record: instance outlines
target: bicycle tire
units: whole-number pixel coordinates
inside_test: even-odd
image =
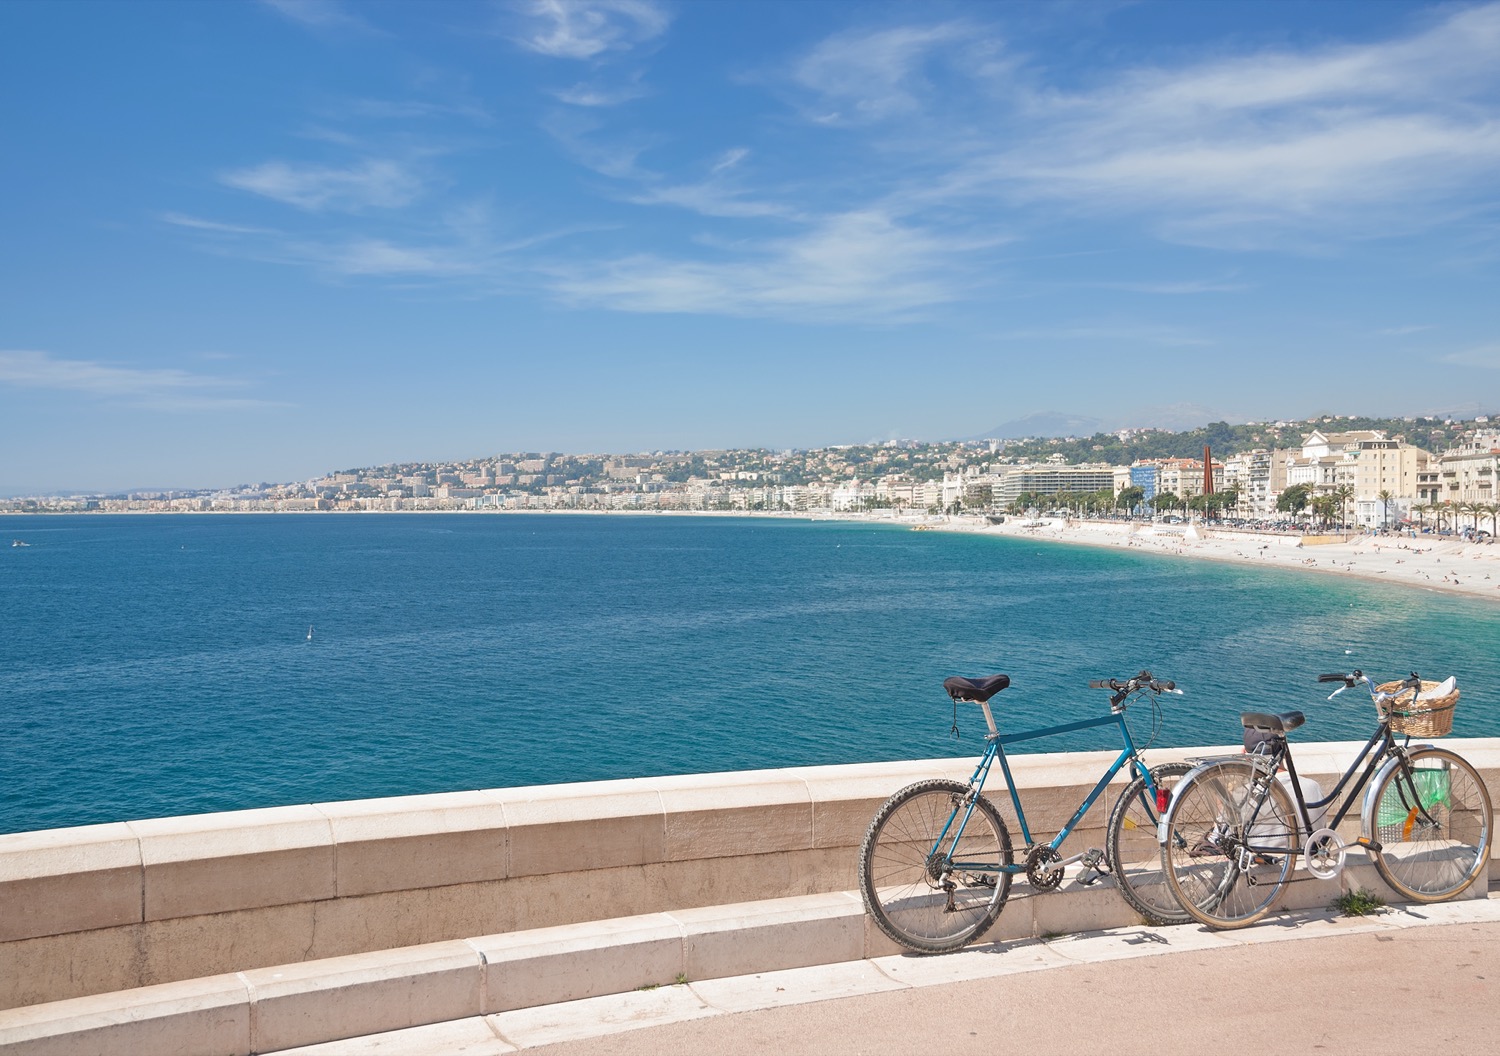
[[[949,824],[962,817],[962,803],[970,788],[957,780],[931,779],[905,787],[886,800],[873,818],[864,837],[859,860],[860,887],[866,907],[882,932],[900,945],[919,952],[938,953],[959,949],[987,931],[1001,912],[1011,887],[1012,844],[1006,823],[991,803],[980,794],[955,846]],[[954,870],[953,862],[981,867]]]
[[[1183,924],[1192,918],[1178,903],[1164,875],[1158,835],[1160,816],[1156,801],[1148,794],[1145,778],[1137,774],[1114,805],[1108,820],[1106,842],[1106,860],[1114,876],[1117,889],[1124,900],[1151,925]],[[1169,791],[1194,767],[1186,762],[1171,762],[1152,767],[1150,772],[1154,785]]]
[[[1193,919],[1214,929],[1236,929],[1253,923],[1269,913],[1286,883],[1299,850],[1296,815],[1288,792],[1263,767],[1247,759],[1223,760],[1202,765],[1181,782],[1175,793],[1164,822],[1170,839],[1162,846],[1163,869],[1168,883],[1181,908]]]
[[[1373,856],[1377,870],[1394,891],[1410,900],[1423,903],[1447,900],[1463,892],[1483,874],[1489,862],[1492,833],[1492,805],[1483,779],[1468,761],[1445,748],[1423,747],[1407,754],[1413,777],[1409,780],[1399,765],[1387,771],[1373,797],[1374,815],[1366,819],[1368,832],[1381,847]]]

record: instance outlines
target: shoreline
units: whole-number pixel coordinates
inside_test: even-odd
[[[168,511],[120,511],[116,516],[281,516],[394,515],[537,516],[718,517],[846,522],[1025,539],[1052,544],[1136,550],[1165,556],[1344,576],[1438,593],[1500,601],[1500,547],[1492,543],[1473,543],[1452,537],[1359,535],[1351,537],[1286,535],[1219,528],[1196,523],[1176,524],[1052,517],[1026,521],[1012,517],[996,525],[978,516],[895,515],[891,513],[715,510],[548,510]],[[95,512],[0,514],[4,518],[48,519],[54,516],[100,516]]]
[[[1450,537],[1358,535],[1348,540],[1338,537],[1277,535],[1208,527],[1198,524],[1167,525],[1150,523],[1049,518],[1033,522],[1008,521],[995,525],[973,520],[932,525],[932,529],[1021,538],[1055,544],[1138,550],[1164,556],[1335,575],[1441,593],[1500,601],[1500,545],[1472,543]]]

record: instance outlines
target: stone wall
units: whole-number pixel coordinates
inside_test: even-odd
[[[0,835],[0,1009],[274,966],[591,921],[855,889],[858,845],[879,802],[906,783],[931,777],[968,778],[973,761],[952,759],[641,779],[298,806]],[[1117,753],[1012,756],[1034,838],[1049,839]],[[1325,780],[1351,758],[1358,744],[1298,745],[1303,773]],[[1103,845],[1103,824],[1124,780],[1118,780],[1093,808],[1067,850]],[[1500,739],[1452,742],[1484,772],[1493,794],[1500,789]],[[1154,751],[1151,762],[1236,750],[1231,748]],[[989,796],[1009,819],[1013,812],[996,775]]]

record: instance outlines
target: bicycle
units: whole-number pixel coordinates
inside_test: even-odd
[[[1246,754],[1203,760],[1177,786],[1159,830],[1164,875],[1181,908],[1196,921],[1217,929],[1243,928],[1269,913],[1301,856],[1311,877],[1331,880],[1343,870],[1348,845],[1337,830],[1367,787],[1361,807],[1361,834],[1353,843],[1367,851],[1384,881],[1400,896],[1414,902],[1436,902],[1457,896],[1474,883],[1489,865],[1493,809],[1484,780],[1470,763],[1449,749],[1411,742],[1411,736],[1440,736],[1449,733],[1458,696],[1456,681],[1426,682],[1415,673],[1407,680],[1377,685],[1358,669],[1349,673],[1320,675],[1319,683],[1344,682],[1328,700],[1363,682],[1377,709],[1377,729],[1326,797],[1309,801],[1304,796],[1286,734],[1304,724],[1303,712],[1242,713]],[[1314,813],[1324,814],[1350,786],[1331,821],[1314,827]]]
[[[1172,902],[1162,877],[1156,830],[1170,787],[1191,768],[1185,763],[1168,763],[1148,770],[1125,722],[1126,711],[1133,699],[1149,693],[1154,715],[1153,739],[1160,723],[1160,694],[1182,692],[1145,670],[1131,679],[1092,680],[1089,687],[1112,690],[1110,715],[1020,733],[1000,734],[989,701],[1011,683],[1006,674],[974,679],[952,676],[943,683],[954,704],[954,733],[958,733],[957,708],[961,701],[980,705],[988,730],[984,751],[967,783],[945,779],[923,780],[897,791],[876,811],[863,840],[859,862],[860,885],[865,905],[882,931],[897,943],[920,952],[938,953],[958,949],[982,935],[997,919],[1008,897],[1014,875],[1024,872],[1037,892],[1054,891],[1062,882],[1066,866],[1083,862],[1079,880],[1088,885],[1113,872],[1121,896],[1147,920],[1157,923],[1186,922],[1187,916]],[[1004,751],[1005,745],[1112,724],[1117,724],[1124,748],[1051,842],[1035,842]],[[1132,779],[1109,815],[1104,849],[1092,848],[1064,860],[1060,847],[1110,783],[1128,764]],[[1024,861],[1017,864],[1007,822],[982,791],[994,761],[999,761],[1024,843]]]

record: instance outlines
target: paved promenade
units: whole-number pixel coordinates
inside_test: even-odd
[[[1196,926],[1126,928],[1041,940],[985,944],[941,957],[899,956],[674,986],[509,1013],[295,1050],[307,1056],[481,1056],[520,1051],[542,1056],[643,1056],[663,1053],[746,1054],[814,1054],[1007,1053],[1018,1048],[1158,1056],[1178,1054],[1357,1053],[1361,1055],[1500,1052],[1500,897],[1394,909],[1366,918],[1341,918],[1326,912],[1285,913],[1238,932],[1211,932]]]

